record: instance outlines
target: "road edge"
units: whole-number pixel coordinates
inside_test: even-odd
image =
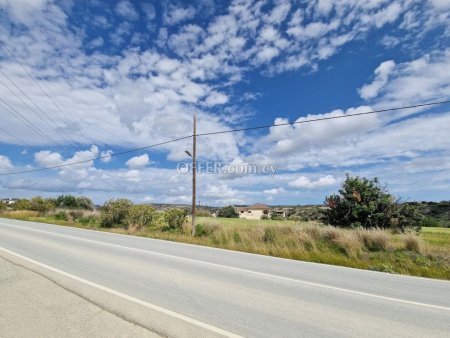
[[[240,337],[240,336],[161,307],[138,299],[133,297],[86,280],[49,266],[4,248],[0,246],[0,256],[9,262],[27,269],[40,275],[50,280],[59,286],[69,291],[103,309],[127,321],[145,328],[157,334],[168,337]]]

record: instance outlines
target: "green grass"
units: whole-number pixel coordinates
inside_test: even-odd
[[[56,219],[56,213],[45,216],[26,211],[5,213],[1,216],[32,221],[50,223],[81,228],[90,229],[208,246],[285,258],[394,273],[443,279],[450,279],[450,228],[424,228],[419,235],[411,234],[394,234],[389,231],[375,230],[353,230],[328,227],[316,222],[307,222],[264,220],[230,219],[207,217],[197,217],[197,224],[202,224],[202,236],[192,238],[190,225],[186,223],[182,230],[174,231],[165,231],[163,226],[159,225],[141,229],[113,228],[109,229],[101,228],[98,220],[85,225],[77,221]]]

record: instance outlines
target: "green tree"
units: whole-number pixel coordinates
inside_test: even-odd
[[[70,208],[74,209],[77,208],[77,204],[76,197],[71,195],[59,195],[56,200],[56,204],[58,208]]]
[[[139,228],[146,227],[151,225],[154,219],[155,213],[155,208],[152,207],[146,204],[140,204],[138,205],[134,205],[130,208],[129,213],[127,218],[127,222],[129,226],[135,226]]]
[[[80,196],[76,198],[77,207],[80,209],[89,210],[93,210],[94,208],[94,204],[90,198],[84,196]]]
[[[112,199],[107,201],[100,210],[101,216],[101,226],[108,228],[113,227],[124,227],[127,225],[126,221],[132,206],[133,205],[131,201],[127,199]]]
[[[56,206],[60,208],[76,209],[93,210],[94,205],[93,204],[92,200],[86,197],[82,196],[78,197],[70,195],[62,195],[58,196],[55,202]]]
[[[325,203],[328,208],[325,213],[324,223],[325,222],[335,226],[344,227],[385,228],[396,228],[404,231],[406,226],[415,226],[420,216],[413,206],[408,207],[400,203],[382,186],[377,178],[371,179],[356,177],[351,177],[347,175],[346,179],[343,183],[341,188],[337,194],[326,197]]]
[[[218,217],[227,218],[238,218],[239,216],[239,214],[238,214],[233,206],[229,205],[230,206],[226,206],[219,209],[217,215]]]
[[[165,211],[164,217],[167,224],[170,229],[181,229],[183,225],[187,218],[188,213],[188,209],[180,209],[174,208]]]

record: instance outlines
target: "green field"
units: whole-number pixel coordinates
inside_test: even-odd
[[[51,223],[82,228],[182,242],[279,257],[372,270],[450,280],[450,228],[424,228],[418,233],[399,234],[386,230],[360,230],[342,229],[326,226],[314,221],[307,222],[266,220],[254,220],[206,217],[197,217],[197,237],[191,237],[191,225],[187,221],[182,229],[169,231],[159,223],[143,229],[101,228],[97,218],[93,217],[91,222],[85,222],[55,219],[57,214],[42,216],[35,212],[22,211],[4,213],[0,216],[33,221]]]

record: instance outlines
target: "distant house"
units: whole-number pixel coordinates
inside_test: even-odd
[[[269,216],[270,210],[269,206],[265,204],[262,204],[258,203],[245,207],[237,207],[235,208],[237,213],[239,214],[239,218],[250,219],[261,219],[263,215]]]
[[[2,199],[1,202],[7,205],[11,205],[17,202],[19,200],[16,198],[5,198],[7,199]]]
[[[285,218],[287,213],[285,208],[277,208],[270,210],[270,216],[275,215],[281,218]]]

